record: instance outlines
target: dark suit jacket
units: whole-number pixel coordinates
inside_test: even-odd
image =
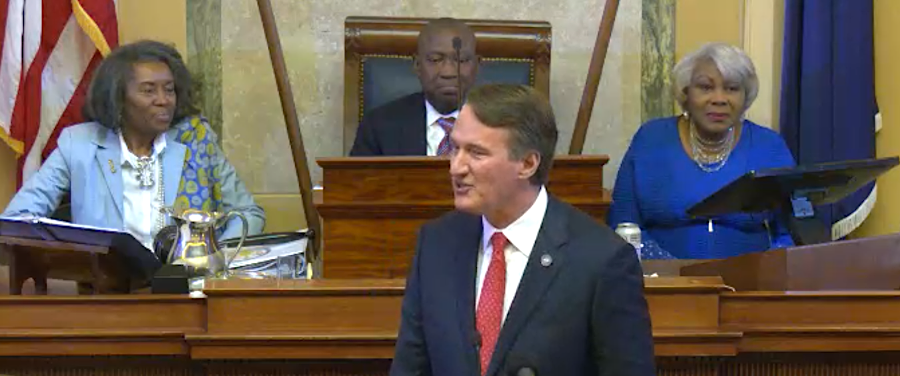
[[[349,156],[423,156],[427,154],[425,101],[423,93],[419,92],[398,99],[376,108],[365,115],[358,128],[354,143]]]
[[[532,368],[538,376],[561,375],[655,376],[653,341],[647,305],[643,293],[642,271],[634,250],[611,230],[599,224],[582,212],[550,196],[543,223],[515,297],[505,320],[487,375],[515,374],[522,367]],[[390,374],[394,376],[417,375],[445,375],[449,376],[480,375],[477,347],[480,343],[475,324],[476,265],[482,230],[481,217],[458,212],[451,212],[423,226],[419,235],[417,251],[408,278],[396,351]],[[552,264],[546,268],[539,261],[543,255],[552,256]]]

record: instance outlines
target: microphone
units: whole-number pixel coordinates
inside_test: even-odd
[[[461,38],[457,36],[452,39],[452,45],[455,51],[456,55],[457,81],[458,86],[457,99],[457,110],[461,110],[462,104],[463,91],[460,72],[461,60],[461,51],[462,43]]]
[[[528,367],[524,367],[519,369],[515,376],[536,376],[536,374],[533,369],[532,369]]]
[[[519,353],[510,353],[505,375],[512,376],[537,376],[537,371],[533,368],[534,364],[530,357]]]
[[[476,350],[480,350],[480,349],[482,345],[482,338],[480,334],[477,330],[473,330],[471,340],[473,345],[475,346]]]

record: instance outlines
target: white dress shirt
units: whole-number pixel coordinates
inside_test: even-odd
[[[504,296],[503,313],[501,323],[504,322],[516,293],[543,221],[548,203],[548,198],[545,188],[542,187],[534,203],[524,214],[504,229],[495,229],[482,215],[483,233],[477,265],[476,284],[476,310],[480,299],[482,286],[491,260],[493,250],[490,239],[494,232],[501,231],[508,240],[507,246],[504,250],[506,263],[506,286]]]
[[[426,128],[427,156],[436,156],[439,144],[446,134],[442,127],[437,122],[439,118],[448,117],[458,118],[459,111],[457,110],[448,114],[441,114],[425,99],[426,115]]]
[[[128,149],[121,132],[118,132],[122,151],[121,164],[123,187],[123,216],[124,230],[133,236],[148,249],[152,251],[154,226],[159,216],[164,215],[158,211],[160,203],[156,203],[162,178],[160,156],[166,146],[165,133],[161,134],[154,140],[151,169],[153,176],[153,186],[149,188],[141,188],[137,175],[137,162],[139,158]]]

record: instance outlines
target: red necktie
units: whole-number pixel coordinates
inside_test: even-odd
[[[452,117],[444,117],[437,120],[438,125],[444,130],[445,134],[438,146],[436,153],[439,156],[448,154],[451,149],[450,146],[450,139],[449,141],[450,132],[454,124],[456,119]]]
[[[500,232],[495,232],[490,239],[492,246],[492,254],[490,264],[483,282],[479,301],[476,312],[476,326],[481,338],[480,359],[482,374],[483,376],[486,372],[497,343],[501,327],[506,283],[506,263],[504,250],[508,242],[507,238]]]

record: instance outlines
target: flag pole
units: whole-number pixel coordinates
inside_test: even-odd
[[[570,145],[569,154],[577,155],[582,153],[584,143],[602,73],[615,20],[619,1],[615,0],[607,0],[604,9],[600,25],[595,43],[586,81]]]
[[[300,187],[301,197],[305,216],[310,233],[309,242],[309,248],[311,252],[307,255],[307,265],[308,270],[315,267],[316,271],[321,267],[321,225],[318,214],[313,202],[312,186],[305,148],[299,123],[293,95],[282,50],[279,36],[270,0],[257,0],[260,15],[273,68],[275,74],[276,82],[296,173]]]

